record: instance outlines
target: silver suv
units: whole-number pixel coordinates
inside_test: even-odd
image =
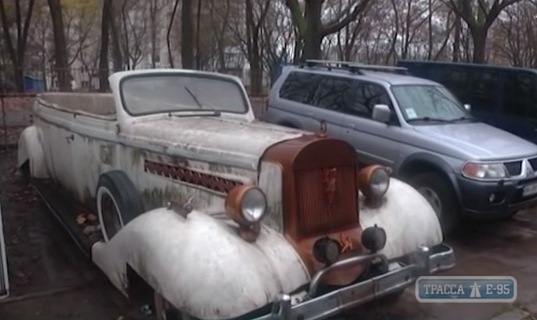
[[[461,216],[479,218],[497,218],[509,216],[522,209],[537,204],[537,146],[509,133],[473,119],[469,112],[470,106],[461,104],[448,89],[438,83],[408,75],[405,68],[363,65],[346,62],[315,61],[309,60],[304,65],[286,67],[271,89],[264,121],[310,131],[318,131],[320,121],[325,120],[328,135],[346,140],[353,144],[362,163],[379,163],[393,168],[394,176],[412,185],[426,197],[436,211],[446,234],[451,231]]]

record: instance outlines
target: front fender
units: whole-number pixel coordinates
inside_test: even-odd
[[[29,126],[23,130],[19,138],[18,144],[17,167],[20,168],[28,161],[31,178],[48,178],[50,177],[46,163],[44,150],[40,138],[40,130],[35,126]]]
[[[194,317],[204,319],[223,319],[236,317],[266,305],[274,301],[279,293],[290,293],[310,281],[309,275],[298,255],[291,245],[282,235],[263,225],[260,235],[255,243],[248,243],[238,236],[234,224],[226,217],[216,217],[197,211],[190,213],[186,219],[170,210],[160,208],[142,214],[128,224],[107,243],[99,242],[92,247],[92,259],[107,275],[113,284],[125,293],[128,285],[126,275],[126,265],[131,266],[149,285],[180,310]]]
[[[364,196],[360,193],[360,221],[363,228],[376,225],[385,229],[387,236],[387,242],[385,248],[380,252],[386,255],[388,259],[395,259],[415,252],[417,247],[424,245],[431,247],[440,244],[443,240],[443,236],[440,224],[437,216],[434,210],[424,197],[415,189],[411,186],[397,179],[390,178],[390,186],[385,196],[383,204],[377,208],[372,208],[365,205],[364,200]]]

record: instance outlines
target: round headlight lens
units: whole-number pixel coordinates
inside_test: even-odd
[[[390,178],[389,174],[387,170],[383,168],[376,168],[371,175],[370,180],[370,185],[371,191],[373,195],[378,197],[384,195],[387,191],[389,187],[389,182]]]
[[[247,222],[251,223],[255,223],[261,220],[265,213],[267,208],[267,203],[266,198],[264,194],[260,189],[256,188],[252,188],[245,193],[241,205],[241,215]]]

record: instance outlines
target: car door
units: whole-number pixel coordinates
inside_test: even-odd
[[[71,125],[74,120],[70,120],[71,113],[53,110],[55,111],[46,111],[50,116],[52,121],[59,125],[51,124],[43,124],[43,135],[44,143],[47,147],[45,149],[48,153],[47,157],[50,161],[49,164],[55,179],[61,183],[63,187],[69,190],[76,190],[76,185],[75,162],[73,156],[73,144],[77,142],[76,136],[71,130]]]
[[[403,134],[388,92],[382,85],[370,82],[359,80],[353,80],[353,95],[350,102],[342,109],[344,115],[342,125],[344,129],[343,138],[351,143],[356,149],[361,162],[372,164],[380,164],[393,167],[398,160],[401,142],[396,139]],[[377,104],[384,104],[389,106],[392,111],[392,120],[388,124],[373,120],[372,115],[373,107]]]

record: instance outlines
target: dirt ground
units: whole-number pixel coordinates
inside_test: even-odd
[[[139,310],[123,298],[116,289],[111,286],[108,281],[72,243],[70,239],[37,196],[31,187],[23,183],[14,170],[15,166],[16,152],[12,150],[8,153],[0,153],[0,173],[2,190],[1,199],[11,292],[10,298],[0,302],[0,320],[61,319],[78,320],[117,319],[130,313],[135,313]]]

